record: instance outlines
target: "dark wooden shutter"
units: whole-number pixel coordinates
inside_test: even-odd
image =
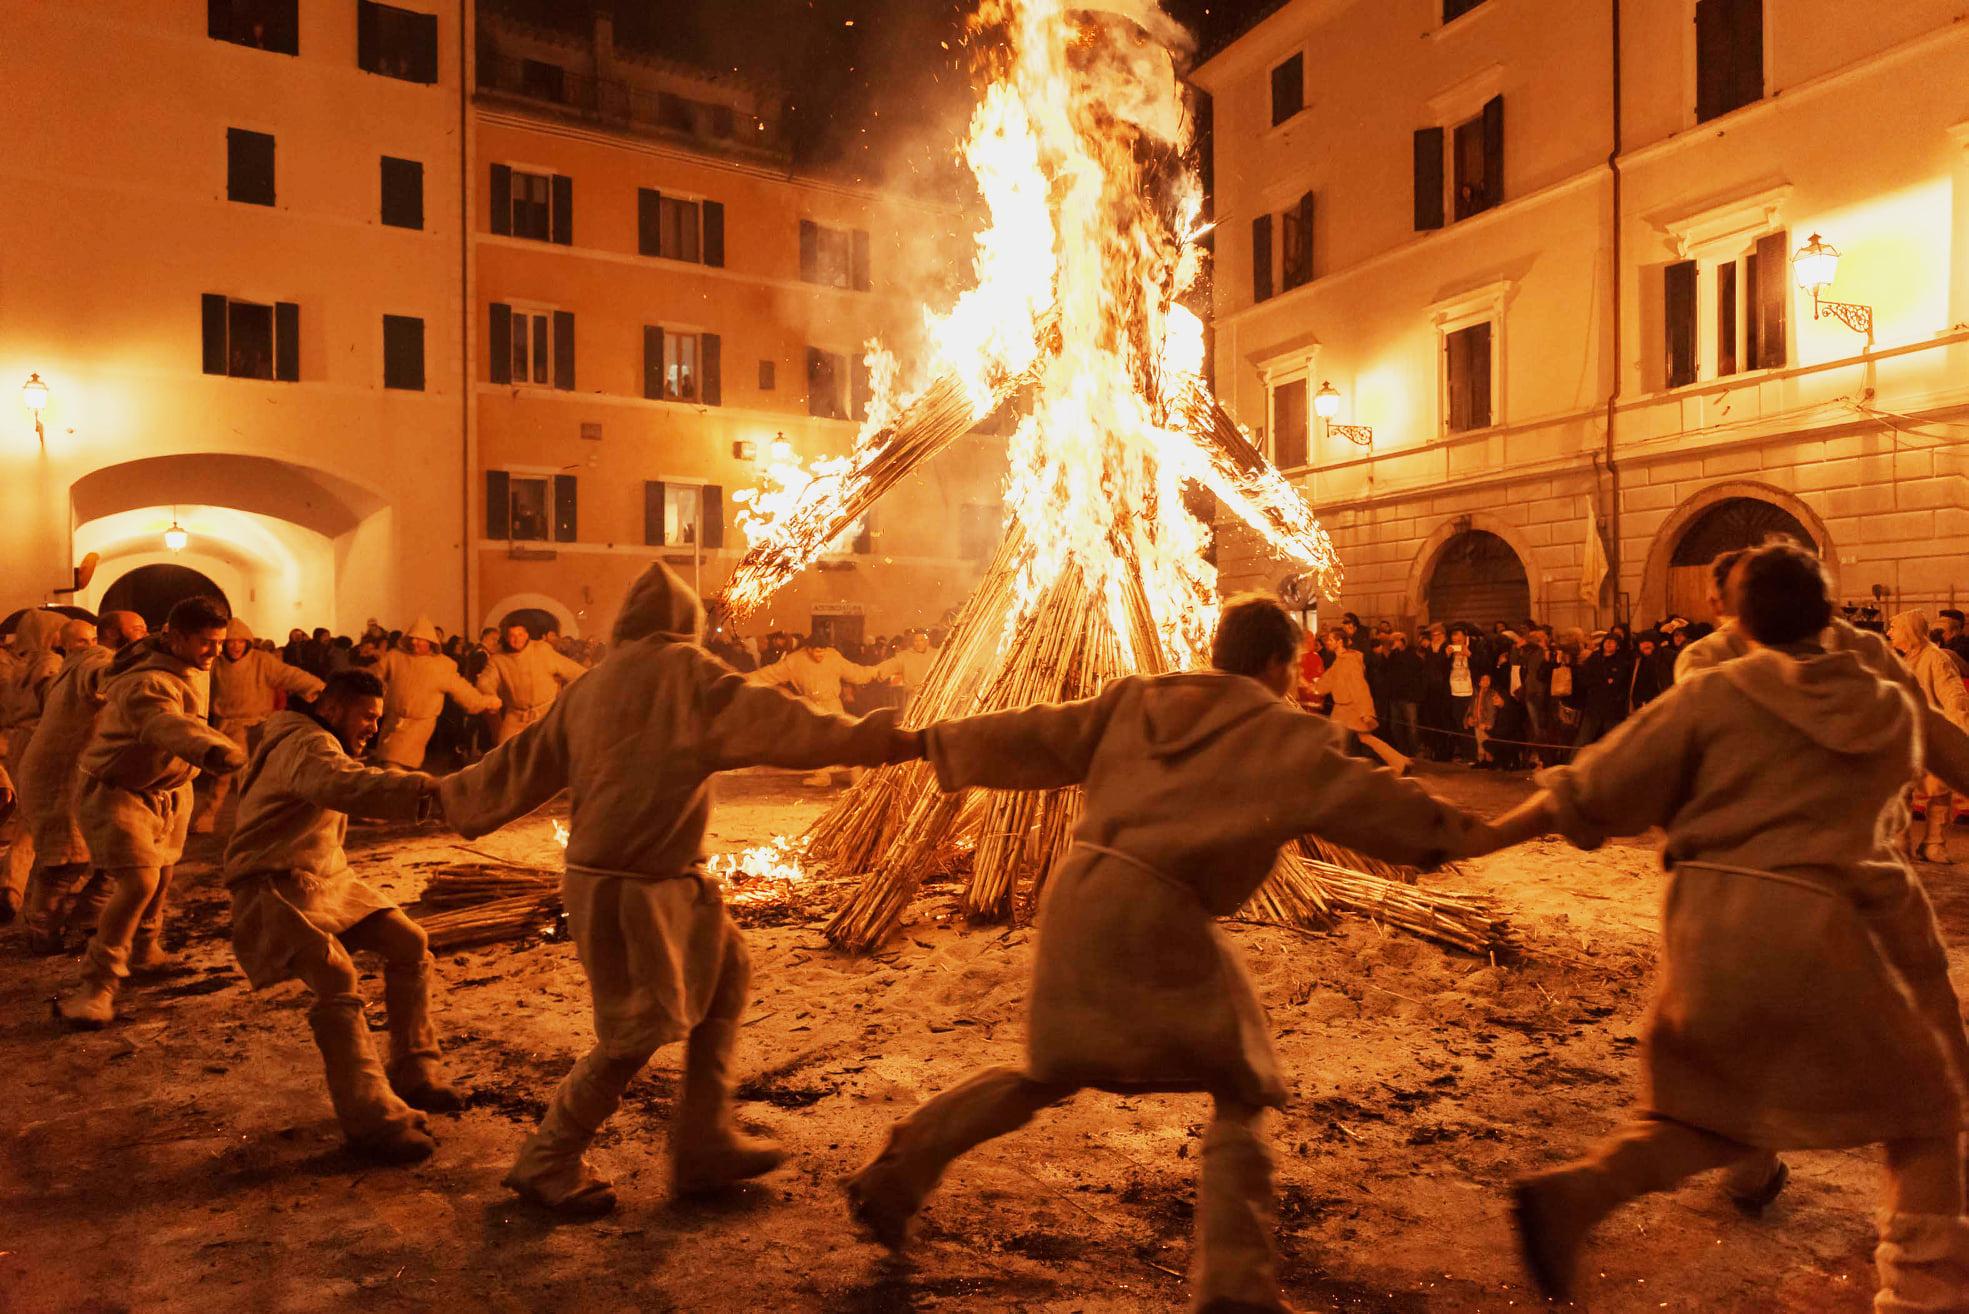
[[[645,481],[644,512],[644,545],[661,546],[664,542],[665,484],[661,481]]]
[[[376,6],[368,0],[358,0],[357,15],[358,66],[364,70],[374,72],[380,68],[380,56],[378,22],[379,15]]]
[[[1472,408],[1471,419],[1473,428],[1490,427],[1495,421],[1492,406],[1491,384],[1492,374],[1493,326],[1485,322],[1466,331],[1471,343],[1469,362],[1471,373],[1470,393]]]
[[[854,290],[867,291],[872,288],[871,245],[870,233],[863,230],[853,230],[851,237],[851,280]]]
[[[423,167],[421,162],[382,155],[380,165],[381,222],[386,225],[421,230],[423,226]]]
[[[658,191],[651,189],[638,189],[638,249],[640,254],[647,256],[658,256],[662,254],[660,232],[661,197]]]
[[[705,549],[721,549],[724,542],[724,509],[723,490],[721,486],[707,485],[701,489],[701,521],[700,542]]]
[[[296,303],[276,302],[274,309],[274,378],[281,381],[299,381],[300,331],[299,308]]]
[[[228,373],[227,324],[228,316],[227,297],[217,294],[202,294],[201,301],[202,342],[202,369],[205,374],[224,375]]]
[[[1277,126],[1300,112],[1304,103],[1304,63],[1302,54],[1296,53],[1271,71],[1271,124]]]
[[[1737,263],[1732,259],[1718,266],[1716,335],[1717,333],[1717,373],[1719,377],[1732,375],[1738,371],[1738,334]]]
[[[1761,349],[1759,314],[1760,297],[1758,260],[1754,249],[1743,258],[1742,292],[1744,347],[1742,361],[1744,369],[1759,369]]]
[[[800,220],[799,239],[800,276],[803,281],[818,282],[817,265],[818,237],[818,226],[810,220]]]
[[[722,203],[706,200],[701,203],[702,221],[702,258],[705,265],[713,267],[723,267],[725,263],[725,208]]]
[[[1698,330],[1697,288],[1697,266],[1695,261],[1681,261],[1664,268],[1664,333],[1666,386],[1673,388],[1694,382],[1697,376]]]
[[[1482,208],[1487,209],[1503,203],[1504,198],[1504,100],[1499,94],[1485,103],[1482,113],[1482,124],[1484,163],[1484,195]]]
[[[1296,288],[1312,280],[1313,275],[1314,253],[1313,246],[1314,196],[1308,191],[1295,205],[1288,230],[1290,237],[1289,248],[1282,253],[1284,267],[1282,285],[1286,289]]]
[[[1413,144],[1414,216],[1414,230],[1419,231],[1439,229],[1444,226],[1444,129],[1440,126],[1415,131]]]
[[[1697,30],[1697,120],[1703,123],[1761,98],[1763,94],[1763,0],[1697,0],[1695,19]]]
[[[495,383],[511,383],[511,357],[512,311],[509,305],[501,303],[491,303],[490,310],[489,346],[490,359],[489,380]]]
[[[718,335],[706,333],[699,336],[699,398],[705,405],[717,406],[722,404],[721,379],[721,340]]]
[[[577,478],[571,475],[555,475],[552,480],[553,490],[553,537],[556,542],[572,542],[577,540]]]
[[[438,17],[433,14],[415,14],[408,19],[413,37],[413,54],[414,80],[427,84],[435,84],[438,79]]]
[[[552,240],[558,244],[572,244],[572,185],[570,176],[556,174],[551,177],[551,199],[552,211],[551,226]]]
[[[664,330],[657,326],[645,326],[643,332],[644,367],[643,372],[643,396],[647,399],[661,399],[663,395],[664,355]]]
[[[230,127],[227,131],[228,172],[228,199],[235,202],[271,206],[275,204],[275,139],[273,135]]]
[[[485,475],[485,495],[484,534],[487,539],[508,539],[510,535],[510,475],[504,470],[486,470]]]
[[[1273,223],[1271,214],[1255,216],[1252,222],[1252,268],[1254,301],[1261,302],[1270,298],[1273,293],[1272,260],[1272,231]]]
[[[1751,363],[1754,368],[1782,368],[1786,363],[1786,311],[1788,234],[1781,230],[1761,238],[1756,242],[1755,255],[1759,273],[1753,310],[1757,323],[1757,356]]]
[[[573,390],[575,386],[576,370],[575,363],[575,325],[573,312],[555,311],[553,315],[554,387],[563,390]]]
[[[497,235],[511,235],[511,167],[501,164],[492,164],[491,169],[491,232]]]
[[[872,383],[869,369],[865,357],[857,356],[852,361],[850,367],[850,418],[860,422],[867,418],[872,391]]]

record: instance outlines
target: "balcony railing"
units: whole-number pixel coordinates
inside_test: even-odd
[[[477,61],[478,90],[534,101],[589,120],[690,141],[709,148],[775,154],[785,149],[775,126],[729,106],[577,73],[550,62],[504,56],[491,49],[480,49]]]

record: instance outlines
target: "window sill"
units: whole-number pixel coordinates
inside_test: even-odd
[[[1501,0],[1483,0],[1483,2],[1446,23],[1440,23],[1433,29],[1424,35],[1424,39],[1433,42],[1443,40],[1465,31],[1474,26],[1479,17],[1490,12],[1503,2]]]
[[[1792,367],[1780,366],[1738,371],[1734,374],[1701,378],[1684,384],[1662,387],[1637,395],[1635,401],[1660,401],[1683,398],[1713,391],[1723,391],[1746,384],[1757,383],[1784,376]]]
[[[1508,426],[1499,421],[1493,421],[1490,425],[1460,430],[1445,429],[1438,434],[1436,442],[1467,442],[1497,436],[1507,431]]]
[[[1272,124],[1260,135],[1264,138],[1269,138],[1282,135],[1285,131],[1309,116],[1313,107],[1308,103],[1283,120]]]

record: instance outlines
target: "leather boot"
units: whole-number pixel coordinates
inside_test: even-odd
[[[67,915],[77,892],[88,878],[90,869],[85,862],[50,866],[37,865],[30,876],[23,913],[23,922],[30,952],[40,956],[61,954],[66,947]]]
[[[1191,1277],[1194,1307],[1205,1314],[1280,1314],[1288,1309],[1278,1288],[1271,1160],[1248,1120],[1219,1117],[1205,1134],[1197,1209],[1197,1237]]]
[[[464,1106],[460,1092],[444,1080],[438,1067],[441,1053],[430,1017],[429,994],[435,961],[428,953],[414,964],[387,963],[384,972],[384,990],[391,1044],[388,1074],[391,1086],[404,1101],[415,1108],[433,1112],[455,1112]]]
[[[81,978],[76,989],[61,998],[57,1005],[58,1014],[65,1025],[75,1030],[98,1030],[113,1022],[115,1000],[123,979],[128,976],[127,952],[104,946],[100,940],[92,939],[85,951]]]
[[[526,1200],[566,1217],[597,1218],[614,1210],[617,1199],[610,1183],[592,1172],[585,1161],[584,1152],[604,1121],[618,1106],[627,1086],[648,1058],[610,1058],[598,1048],[580,1059],[556,1089],[541,1124],[527,1140],[503,1183]]]
[[[1962,1314],[1969,1309],[1969,1218],[1958,1216],[1880,1212],[1877,1221],[1879,1241],[1874,1255],[1880,1284],[1874,1306],[1877,1314]]]
[[[682,1090],[674,1113],[671,1140],[673,1190],[680,1196],[711,1192],[774,1170],[785,1160],[784,1150],[772,1141],[747,1136],[738,1131],[732,1120],[730,1066],[738,1025],[731,1019],[706,1019],[693,1029],[687,1042]]]
[[[1751,1218],[1759,1218],[1784,1190],[1790,1178],[1788,1166],[1774,1154],[1761,1152],[1746,1158],[1725,1172],[1722,1185],[1726,1195],[1738,1211]]]
[[[1918,855],[1922,861],[1939,864],[1948,864],[1950,860],[1947,842],[1952,821],[1954,799],[1952,794],[1941,794],[1927,799],[1924,811],[1922,843]]]
[[[393,1094],[372,1048],[359,997],[344,994],[316,998],[308,1019],[323,1060],[332,1103],[346,1140],[355,1152],[385,1163],[409,1163],[428,1157],[435,1145],[422,1116]]]
[[[851,1214],[880,1243],[894,1251],[906,1246],[911,1223],[951,1162],[976,1145],[1023,1127],[1039,1110],[1067,1096],[1067,1090],[1034,1082],[1018,1069],[1000,1068],[983,1071],[927,1102],[892,1127],[882,1152],[845,1183]]]

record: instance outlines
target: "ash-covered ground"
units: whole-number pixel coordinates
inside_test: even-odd
[[[679,1054],[667,1051],[636,1086],[594,1153],[625,1205],[601,1224],[557,1224],[517,1203],[498,1182],[552,1086],[593,1038],[573,946],[539,940],[441,956],[440,1018],[452,1067],[474,1093],[463,1115],[434,1119],[439,1153],[410,1170],[361,1165],[340,1148],[296,983],[253,996],[231,958],[213,840],[196,840],[179,872],[174,943],[183,965],[126,993],[127,1018],[102,1034],[63,1036],[47,1004],[74,964],[28,957],[17,934],[0,941],[0,1309],[11,1311],[619,1310],[1134,1311],[1183,1307],[1204,1098],[1085,1095],[959,1163],[930,1207],[913,1254],[896,1262],[849,1229],[837,1182],[874,1151],[891,1119],[979,1066],[1018,1061],[1030,931],[967,926],[949,915],[954,887],[927,888],[903,933],[874,958],[843,958],[824,944],[822,911],[749,929],[757,973],[740,1061],[744,1120],[789,1145],[790,1166],[714,1205],[674,1206],[666,1197],[665,1125]],[[1291,1107],[1273,1121],[1287,1292],[1306,1311],[1476,1311],[1532,1306],[1507,1228],[1503,1187],[1515,1173],[1564,1158],[1613,1125],[1635,1093],[1635,1045],[1652,965],[1661,874],[1644,842],[1584,854],[1543,842],[1428,879],[1493,896],[1509,907],[1531,951],[1522,965],[1498,967],[1352,921],[1328,937],[1242,924],[1231,929],[1262,989],[1294,1089]],[[1863,1311],[1871,1307],[1875,1166],[1866,1153],[1794,1154],[1792,1187],[1762,1221],[1743,1220],[1707,1181],[1622,1211],[1599,1233],[1586,1292],[1596,1310]],[[727,780],[711,840],[718,851],[803,829],[826,801],[788,775],[750,774]],[[351,851],[363,873],[409,902],[435,865],[475,859],[433,830],[358,828]],[[1969,876],[1924,868],[1955,951],[1958,987],[1969,986]],[[1426,778],[1441,793],[1494,813],[1525,794],[1524,781],[1455,773]],[[473,847],[513,862],[552,861],[550,822],[541,815]]]

